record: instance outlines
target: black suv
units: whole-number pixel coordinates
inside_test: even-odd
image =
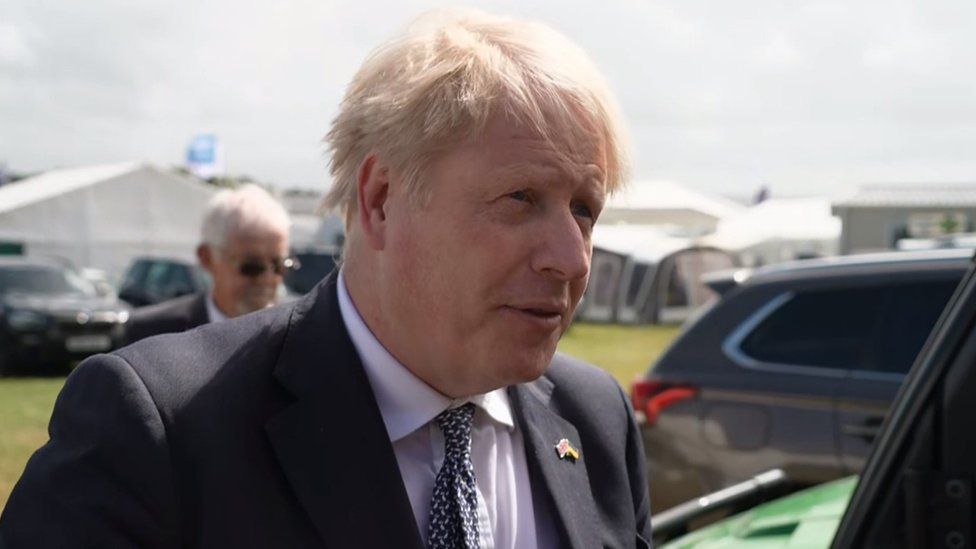
[[[743,270],[711,276],[706,282],[721,295],[686,325],[681,335],[632,390],[633,403],[642,427],[648,460],[652,508],[657,512],[776,467],[799,485],[813,484],[859,472],[890,404],[911,365],[970,263],[971,249],[865,255],[799,262],[750,271]]]
[[[0,374],[14,372],[33,372],[41,369],[54,370],[94,353],[110,350],[120,344],[123,333],[123,326],[129,315],[128,308],[111,295],[100,296],[94,285],[61,262],[19,257],[11,258],[0,258]]]

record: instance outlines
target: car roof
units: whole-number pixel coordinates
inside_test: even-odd
[[[724,294],[730,289],[747,283],[751,285],[790,279],[807,279],[820,277],[871,272],[892,272],[936,268],[957,268],[961,271],[966,269],[974,255],[974,249],[936,249],[938,250],[906,251],[860,254],[794,261],[752,269],[736,269],[719,271],[707,274],[702,277],[703,282],[719,294]]]
[[[9,267],[20,267],[24,266],[45,267],[52,267],[63,268],[67,267],[65,261],[53,258],[43,257],[11,256],[0,256],[0,268]]]

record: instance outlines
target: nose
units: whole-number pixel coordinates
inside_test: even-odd
[[[589,235],[585,234],[576,217],[569,211],[565,211],[546,219],[544,226],[537,232],[538,242],[532,257],[532,267],[536,271],[566,282],[587,278],[590,266],[591,246]]]

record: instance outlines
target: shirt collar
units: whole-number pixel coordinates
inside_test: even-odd
[[[343,269],[340,268],[337,286],[340,313],[361,360],[375,396],[390,439],[395,442],[428,423],[444,410],[470,402],[486,413],[489,418],[511,430],[514,424],[510,401],[504,388],[462,399],[451,399],[431,387],[404,366],[381,344],[362,319],[346,288]]]
[[[208,319],[210,323],[223,321],[229,318],[219,309],[214,300],[212,292],[208,292],[206,302],[206,306],[208,314]]]

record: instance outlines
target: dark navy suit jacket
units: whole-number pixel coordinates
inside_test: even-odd
[[[126,342],[130,343],[159,334],[182,332],[210,322],[206,303],[207,295],[203,293],[197,293],[176,298],[152,305],[135,309],[126,325]]]
[[[72,373],[58,398],[50,423],[50,440],[32,456],[0,519],[0,544],[10,549],[49,547],[112,547],[423,548],[423,544],[375,398],[340,315],[333,274],[302,300],[192,331],[150,338],[115,352],[88,359]],[[647,547],[651,535],[643,447],[625,395],[610,375],[576,360],[558,354],[546,374],[536,381],[509,388],[517,423],[523,431],[535,508],[547,510],[564,546],[578,549]],[[579,461],[559,458],[553,446],[564,437],[580,450]]]

